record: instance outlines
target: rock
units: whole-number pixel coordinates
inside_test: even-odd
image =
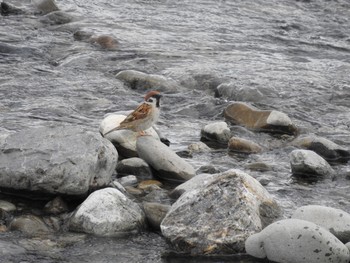
[[[1,2],[0,5],[0,11],[1,15],[5,16],[10,15],[16,15],[25,14],[26,12],[20,8],[16,7],[4,2]]]
[[[210,150],[212,149],[205,144],[206,143],[200,142],[195,142],[197,143],[193,143],[188,146],[188,151],[189,149],[190,153],[204,153],[212,151]]]
[[[316,152],[317,154],[321,156],[326,160],[330,162],[346,162],[350,160],[350,151],[325,138],[314,136],[303,136],[305,137],[297,138],[293,143],[293,145],[299,147]]]
[[[126,186],[125,189],[127,193],[133,196],[139,196],[144,195],[144,191],[132,186]]]
[[[136,176],[132,175],[127,175],[129,176],[125,176],[118,179],[118,180],[122,186],[126,187],[127,186],[132,186],[137,185],[138,181]]]
[[[144,90],[151,90],[155,89],[162,92],[166,91],[171,92],[177,92],[182,89],[175,81],[164,77],[164,76],[148,74],[139,71],[131,70],[124,70],[116,74],[116,78],[126,83],[131,89]]]
[[[175,248],[185,253],[191,253],[192,255],[209,254],[230,254],[244,251],[244,243],[247,237],[260,230],[266,225],[270,223],[280,215],[280,208],[266,190],[252,177],[238,170],[229,170],[229,171],[210,177],[207,185],[197,185],[194,190],[187,191],[174,203],[161,224],[161,229],[163,236],[167,238]]]
[[[219,174],[210,174],[202,173],[204,174],[199,174],[187,181],[179,185],[174,189],[170,192],[170,196],[175,199],[177,199],[183,194],[186,192],[206,187],[209,184],[219,176],[221,175]]]
[[[51,12],[58,11],[59,9],[56,4],[54,0],[32,0],[31,2],[33,3],[37,10],[41,12],[43,14],[47,14]]]
[[[160,203],[170,205],[172,201],[169,196],[169,192],[157,186],[155,186],[147,195],[142,198],[143,201],[147,202]]]
[[[105,138],[112,142],[118,151],[118,153],[125,157],[138,157],[136,149],[136,142],[139,134],[130,130],[116,130],[106,135]],[[100,134],[104,134],[109,131],[118,126],[126,117],[126,115],[116,114],[107,114],[100,124]],[[159,140],[159,137],[156,131],[152,128],[145,130],[146,133]]]
[[[295,175],[308,176],[308,175],[328,177],[333,177],[335,173],[329,164],[320,156],[316,153],[312,151],[308,150],[293,150],[290,154],[290,160],[292,172]]]
[[[149,166],[143,159],[135,157],[132,158],[124,159],[118,162],[116,169],[118,175],[134,175],[138,177],[139,178],[144,178],[142,179],[148,178],[152,178],[152,172]]]
[[[17,217],[12,220],[9,227],[11,231],[12,231],[16,230],[28,235],[32,236],[36,236],[50,233],[51,231],[50,230],[41,218],[38,217],[33,215],[24,215]]]
[[[109,186],[118,190],[123,194],[126,195],[127,193],[126,187],[125,189],[124,186],[120,184],[117,180],[113,180],[110,184]]]
[[[264,95],[257,87],[245,86],[244,87],[236,85],[235,81],[230,83],[223,83],[218,86],[216,90],[216,96],[219,97],[223,97],[233,101],[241,101],[258,102],[262,101],[265,98]]]
[[[201,140],[204,141],[208,141],[215,142],[215,143],[227,145],[228,142],[231,136],[230,130],[228,127],[226,122],[214,122],[216,123],[207,124],[201,131]]]
[[[195,171],[193,167],[180,157],[168,147],[159,141],[150,136],[140,136],[137,140],[136,146],[139,157],[146,161],[152,168],[156,170],[158,176],[163,179],[171,181],[183,182],[195,176]]]
[[[68,126],[62,126],[58,127],[44,127],[28,129],[9,135],[1,147],[0,154],[0,187],[15,190],[25,190],[39,192],[42,196],[44,193],[55,194],[78,195],[85,195],[89,190],[101,187],[109,184],[112,175],[115,169],[118,157],[118,153],[110,142],[100,137],[100,135],[85,130],[80,127]]]
[[[69,221],[69,229],[73,231],[83,232],[100,236],[117,236],[137,231],[144,227],[145,221],[145,217],[144,213],[138,205],[129,199],[119,191],[113,188],[106,188],[94,192],[77,208]]]
[[[170,209],[171,207],[170,205],[166,205],[158,203],[145,202],[144,201],[143,206],[146,216],[147,220],[151,227],[155,229],[160,230],[160,225],[165,216]]]
[[[297,219],[286,219],[274,223],[268,226],[259,233],[252,235],[247,239],[245,244],[246,252],[251,255],[258,258],[266,258],[271,261],[275,262],[284,263],[347,263],[350,260],[349,251],[345,245],[340,242],[337,238],[325,229],[311,222]]]
[[[244,166],[244,167],[253,171],[257,171],[264,172],[273,170],[273,167],[272,169],[271,165],[261,162],[252,162],[254,163],[249,163],[245,165]]]
[[[13,204],[9,202],[2,200],[0,200],[0,210],[2,210],[6,212],[12,212],[16,210],[16,206]]]
[[[221,171],[212,165],[204,165],[200,167],[199,168],[196,172],[196,174],[207,174],[205,173],[209,174],[213,174],[221,172]]]
[[[100,46],[102,48],[110,50],[115,50],[117,49],[119,44],[118,40],[112,37],[113,36],[104,35],[101,35],[97,36],[92,36],[89,40],[90,43]]]
[[[263,150],[261,146],[260,147],[257,143],[241,138],[235,137],[231,137],[228,143],[228,148],[230,151],[242,153],[259,153]]]
[[[350,214],[340,209],[316,205],[306,205],[308,206],[303,206],[299,208],[293,213],[292,218],[304,220],[312,222],[323,227],[329,231],[333,234],[340,240],[344,243],[350,242]]]
[[[241,102],[237,102],[230,105],[224,110],[224,114],[225,118],[235,124],[244,126],[250,129],[280,134],[285,134],[296,135],[298,131],[296,126],[292,122],[290,118],[285,114],[281,112],[273,110],[260,110]]]
[[[51,214],[57,215],[68,211],[68,207],[66,203],[62,198],[62,197],[59,197],[59,196],[54,199],[46,204],[44,208],[44,212]]]
[[[154,188],[154,186],[161,187],[162,185],[162,183],[156,180],[144,180],[146,181],[142,181],[138,184],[137,188],[142,189],[140,190],[148,191],[150,189]]]
[[[25,254],[26,252],[26,250],[22,247],[6,241],[0,240],[0,255],[2,255],[2,260],[4,256],[12,255],[17,256],[21,254]]]
[[[75,21],[76,19],[76,18],[65,12],[61,11],[53,11],[55,12],[51,12],[41,17],[40,18],[40,22],[42,22],[44,24],[50,25],[52,26],[57,25],[61,25],[70,23]]]

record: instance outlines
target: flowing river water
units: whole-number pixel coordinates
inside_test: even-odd
[[[202,0],[135,0],[125,1],[57,0],[58,7],[73,19],[70,23],[59,24],[37,13],[29,0],[10,0],[6,2],[26,10],[25,14],[0,16],[0,136],[26,128],[50,125],[74,124],[98,132],[99,124],[107,112],[132,109],[141,102],[144,91],[132,90],[114,77],[121,70],[133,69],[174,79],[184,88],[177,92],[165,93],[160,121],[157,126],[164,136],[168,138],[174,151],[186,151],[188,144],[200,141],[200,131],[207,123],[223,120],[222,110],[231,102],[243,100],[261,109],[276,110],[286,113],[299,128],[301,134],[314,134],[328,139],[350,150],[350,2],[346,0],[331,1],[323,0],[250,1]],[[327,205],[350,212],[350,167],[348,163],[332,165],[337,175],[335,181],[326,180],[310,183],[294,179],[291,174],[288,154],[293,149],[285,139],[232,126],[232,133],[259,142],[267,149],[261,154],[245,156],[231,155],[224,149],[196,155],[186,160],[196,168],[209,164],[222,171],[232,168],[242,169],[259,180],[267,182],[265,187],[276,199],[284,210],[284,216],[288,217],[298,206],[309,204]],[[255,259],[242,257],[197,259],[175,256],[162,237],[156,233],[146,233],[122,239],[86,237],[80,239],[65,232],[47,241],[29,240],[14,232],[0,233],[0,240],[11,240],[16,243],[29,242],[33,247],[32,253],[16,258],[0,259],[0,262],[244,262],[259,262]],[[78,30],[115,37],[120,42],[116,50],[107,50],[87,42],[74,40],[73,34]],[[228,97],[215,97],[215,87],[222,83],[230,83],[238,90],[252,90],[261,96],[238,93]],[[246,169],[250,163],[264,163],[273,168],[265,172]]]

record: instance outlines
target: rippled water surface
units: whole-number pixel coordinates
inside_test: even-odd
[[[190,143],[199,141],[201,128],[210,121],[223,120],[222,111],[232,100],[243,100],[239,96],[215,98],[215,89],[218,84],[233,82],[237,88],[254,88],[262,94],[261,98],[250,98],[247,102],[261,109],[273,109],[287,113],[304,134],[315,134],[329,139],[346,148],[350,147],[350,2],[345,0],[333,1],[276,1],[216,1],[202,0],[180,1],[156,0],[104,1],[78,0],[74,1],[58,0],[57,5],[73,18],[72,23],[57,25],[50,23],[46,16],[37,15],[29,0],[8,2],[27,10],[26,14],[0,17],[0,132],[5,134],[29,127],[48,125],[77,124],[96,132],[105,113],[133,109],[142,99],[143,91],[131,89],[115,78],[115,74],[121,70],[132,69],[172,78],[185,88],[180,92],[166,94],[163,101],[161,119],[157,126],[172,143],[171,147],[176,151],[185,150]],[[210,164],[223,171],[230,168],[238,168],[246,171],[259,180],[265,179],[269,182],[265,187],[279,202],[284,209],[286,218],[296,207],[307,204],[320,204],[340,208],[350,212],[350,198],[349,164],[334,164],[337,175],[335,181],[319,181],[311,184],[294,180],[291,176],[288,154],[293,148],[288,145],[290,139],[275,137],[232,126],[232,133],[241,137],[251,139],[263,145],[267,149],[263,154],[246,156],[228,155],[225,149],[203,154],[196,154],[188,160],[195,168]],[[146,234],[136,238],[127,239],[122,247],[122,260],[113,260],[113,246],[119,247],[120,240],[87,238],[83,245],[75,244],[72,249],[62,249],[59,253],[43,254],[35,251],[26,259],[38,262],[96,262],[96,255],[104,255],[99,262],[177,262],[173,257],[160,256],[169,248],[158,235]],[[117,50],[106,50],[86,42],[75,41],[72,34],[78,30],[82,30],[96,34],[114,36],[120,43]],[[247,170],[247,163],[261,162],[269,165],[273,168],[266,172]],[[247,259],[223,259],[227,262],[254,262]],[[6,239],[17,240],[21,239],[7,232]],[[154,241],[145,249],[150,240]],[[197,262],[207,262],[202,259]]]

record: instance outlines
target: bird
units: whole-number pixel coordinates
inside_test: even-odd
[[[119,130],[126,129],[134,131],[139,133],[139,135],[145,135],[144,129],[145,130],[153,126],[158,120],[160,113],[160,99],[162,96],[159,91],[153,90],[146,94],[144,98],[144,102],[141,104],[121,122],[118,127],[114,128],[108,132],[104,133],[104,136],[114,131]]]

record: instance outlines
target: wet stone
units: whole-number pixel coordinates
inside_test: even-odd
[[[131,89],[144,90],[158,90],[162,92],[166,91],[179,92],[182,88],[173,80],[160,75],[156,75],[148,74],[138,71],[134,70],[123,70],[116,74],[116,78],[128,84]]]
[[[293,145],[299,147],[316,152],[317,154],[321,156],[326,160],[330,162],[346,162],[350,160],[350,151],[347,149],[325,138],[320,137],[316,136],[305,136],[297,139],[293,141]]]
[[[51,231],[47,226],[42,219],[36,216],[32,215],[23,215],[18,217],[17,217],[12,220],[9,227],[11,231],[19,231],[25,234],[32,236],[36,236],[50,233]]]
[[[263,150],[261,146],[254,142],[241,138],[235,137],[231,137],[228,143],[228,148],[230,151],[244,153],[259,153]]]
[[[60,197],[59,196],[54,199],[46,204],[44,208],[44,211],[47,213],[51,214],[55,214],[55,215],[63,213],[68,211],[68,207],[66,202]]]
[[[118,162],[116,169],[118,175],[134,175],[138,177],[143,179],[148,178],[152,178],[152,172],[149,166],[144,160],[140,158],[135,157],[133,158],[124,159]]]
[[[295,175],[302,176],[306,178],[312,178],[313,176],[322,177],[334,177],[335,172],[329,164],[320,156],[316,153],[312,151],[308,150],[295,150],[290,153],[290,160],[292,173]]]
[[[124,187],[129,186],[133,186],[137,185],[138,181],[136,176],[132,175],[127,175],[129,176],[123,176],[125,177],[118,178],[118,180],[122,186],[123,185]]]
[[[153,188],[154,186],[159,187],[163,186],[162,185],[162,183],[156,180],[144,180],[146,181],[142,181],[138,184],[137,188],[142,189],[140,190],[148,191],[148,190]]]
[[[271,261],[276,262],[301,263],[347,263],[350,258],[348,248],[332,234],[322,227],[311,222],[297,219],[288,219],[284,220],[278,221],[268,226],[259,233],[251,235],[245,242],[245,248],[247,253],[258,258],[266,258]]]
[[[0,210],[2,210],[6,212],[12,212],[16,210],[16,206],[13,204],[7,201],[1,200],[0,201]]]
[[[278,111],[272,110],[260,110],[254,107],[244,103],[236,102],[226,107],[224,111],[224,115],[226,119],[234,124],[241,125],[247,128],[259,131],[262,131],[279,134],[285,134],[296,135],[298,131],[296,126],[292,122],[290,118],[284,113]]]
[[[160,225],[165,216],[170,209],[171,207],[170,205],[166,205],[158,203],[146,202],[145,203],[144,201],[143,206],[146,216],[147,220],[151,227],[155,229],[160,230]]]
[[[201,140],[204,141],[208,141],[220,144],[226,145],[229,140],[231,136],[231,133],[226,122],[214,122],[216,123],[207,124],[201,131]]]
[[[26,249],[21,246],[16,245],[10,242],[5,241],[1,240],[0,241],[0,255],[4,256],[11,255],[17,255],[26,253]]]

